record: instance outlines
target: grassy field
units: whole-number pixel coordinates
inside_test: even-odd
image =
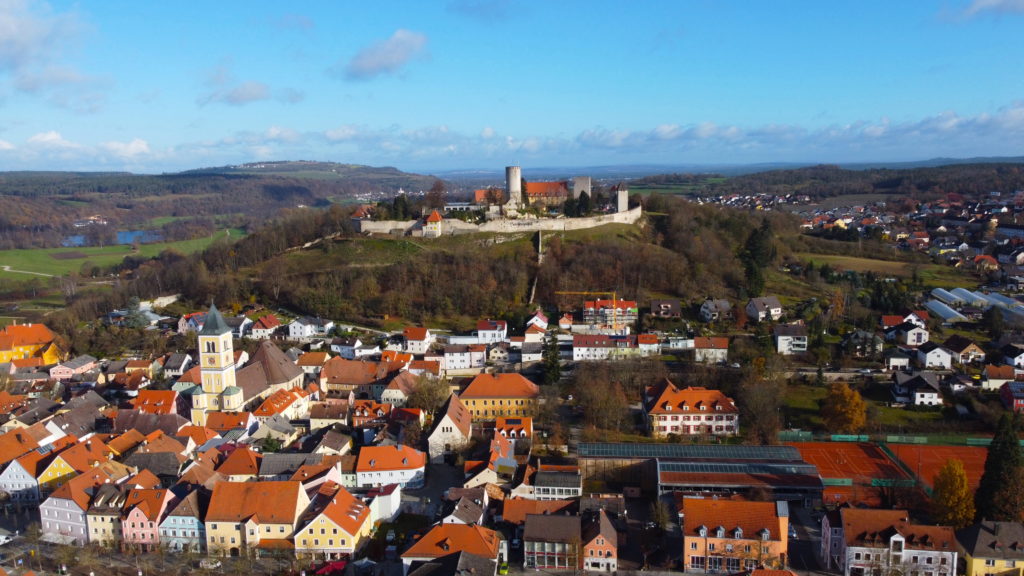
[[[726,179],[725,177],[706,178],[701,184],[677,184],[655,185],[631,186],[629,190],[631,194],[648,195],[654,193],[670,195],[690,195],[698,192],[707,184],[723,183]]]
[[[906,278],[912,277],[914,264],[906,262],[881,260],[868,258],[834,255],[825,255],[805,252],[794,255],[805,262],[814,262],[816,266],[827,264],[834,268],[850,271],[861,272],[873,271],[879,275]],[[978,285],[977,280],[952,267],[934,264],[918,264],[916,269],[923,284],[929,287],[965,287],[972,288]]]
[[[174,249],[184,253],[192,253],[203,249],[208,246],[218,237],[223,237],[225,231],[219,231],[216,235],[208,237],[176,242],[167,242],[141,245],[137,252],[133,251],[131,246],[124,245],[101,247],[68,247],[44,249],[0,251],[0,267],[7,266],[14,270],[57,276],[80,270],[85,261],[104,267],[118,263],[130,255],[153,257],[166,249]],[[0,277],[23,280],[34,278],[33,275],[0,270]],[[239,239],[243,234],[241,230],[233,229],[228,231],[231,239]]]
[[[827,387],[808,384],[800,384],[790,383],[787,387],[786,395],[784,400],[786,427],[807,430],[814,430],[823,428],[823,421],[820,414],[820,403],[825,397],[828,391]]]

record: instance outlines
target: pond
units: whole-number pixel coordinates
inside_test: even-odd
[[[129,230],[116,232],[116,244],[123,245],[129,245],[137,242],[141,244],[152,243],[163,241],[160,233],[152,230]],[[69,247],[80,247],[86,245],[86,235],[73,235],[65,237],[62,246]]]

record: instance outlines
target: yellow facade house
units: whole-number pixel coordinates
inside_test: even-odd
[[[503,373],[499,374],[478,374],[459,396],[462,403],[471,414],[474,421],[493,421],[499,417],[517,417],[532,416],[539,396],[538,386],[518,373]]]
[[[292,545],[290,541],[301,516],[309,504],[309,499],[299,481],[269,481],[265,482],[218,482],[214,487],[205,522],[208,553],[215,555],[234,556],[247,554],[256,549],[290,549]]]
[[[304,515],[294,537],[295,553],[299,556],[310,556],[327,560],[338,558],[346,554],[354,554],[368,538],[373,526],[370,516],[369,508],[340,485],[329,481],[322,485],[314,498],[308,513]]]
[[[966,565],[965,576],[1024,576],[1021,571],[1024,566],[1024,525],[1019,522],[982,521],[957,532],[957,545]]]

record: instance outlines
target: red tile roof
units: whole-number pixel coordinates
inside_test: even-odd
[[[524,192],[528,197],[533,198],[567,197],[569,192],[567,183],[563,181],[555,181],[553,182],[527,182]]]
[[[133,407],[141,412],[151,414],[168,414],[177,413],[177,403],[178,393],[173,390],[156,390],[147,389],[139,391],[137,396],[132,403]]]
[[[57,337],[49,328],[42,324],[16,324],[14,325],[9,325],[0,330],[0,338],[8,338],[9,347],[0,347],[0,349],[10,349],[14,347],[40,345],[44,345],[53,341]]]
[[[956,546],[953,529],[948,526],[928,526],[911,523],[906,510],[884,510],[849,508],[844,508],[840,511],[844,537],[848,546],[889,547],[889,538],[893,530],[905,538],[905,549],[954,551]]]
[[[768,529],[770,540],[779,541],[785,538],[788,519],[782,520],[778,515],[776,502],[741,501],[717,499],[683,498],[683,536],[698,535],[700,526],[706,527],[709,536],[713,536],[716,528],[720,526],[725,529],[727,536],[731,537],[737,527],[741,528],[745,539],[760,539],[759,532]]]
[[[679,388],[666,379],[660,386],[653,386],[648,388],[648,396],[652,397],[646,410],[651,414],[680,414],[688,411],[697,412],[705,411],[712,413],[739,413],[734,401],[719,390],[714,390],[698,387]]]
[[[502,514],[503,521],[507,522],[514,525],[522,525],[525,521],[527,514],[556,514],[573,507],[576,503],[570,500],[547,500],[545,501],[526,498],[513,498],[504,500],[504,506]]]
[[[410,447],[402,445],[393,446],[364,446],[360,451],[356,467],[357,472],[385,471],[394,470],[410,470],[425,467],[426,457],[425,453]]]
[[[327,482],[319,488],[314,506],[323,506],[317,515],[322,514],[351,535],[357,533],[369,517],[369,508],[350,493],[344,487],[333,482]]]
[[[499,374],[478,374],[460,395],[460,399],[501,398],[527,398],[531,399],[539,397],[539,387],[519,373],[503,373]]]
[[[263,481],[259,482],[218,482],[214,487],[205,521],[243,523],[254,517],[262,524],[272,523],[277,524],[293,523],[297,516],[302,510],[298,508],[304,498],[299,494],[304,494],[301,483],[293,481]]]
[[[501,539],[495,531],[477,525],[451,524],[437,524],[409,548],[401,557],[406,558],[435,558],[459,552],[467,552],[481,557],[493,559],[497,558]]]
[[[247,446],[240,446],[231,452],[221,465],[215,470],[219,473],[226,476],[242,476],[246,475],[257,476],[262,455],[254,451]]]
[[[428,328],[422,327],[408,327],[403,330],[403,335],[407,341],[422,341],[427,340]]]
[[[257,417],[269,417],[282,413],[294,404],[306,396],[305,392],[294,388],[289,390],[279,389],[269,396],[252,414]]]
[[[723,349],[727,350],[728,348],[729,341],[727,337],[696,337],[694,340],[694,349]]]
[[[443,218],[435,208],[426,219],[426,223],[433,223],[442,222]]]

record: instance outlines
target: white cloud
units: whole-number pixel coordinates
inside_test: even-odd
[[[222,101],[229,104],[236,105],[246,104],[252,102],[269,99],[270,95],[270,91],[269,86],[260,82],[248,81],[240,84],[224,93],[222,97]]]
[[[73,51],[83,26],[77,14],[70,12],[56,13],[46,3],[29,0],[0,0],[0,86],[7,82],[14,90],[38,97],[52,105],[80,112],[94,112],[103,105],[102,82],[81,72],[66,61],[67,54]]]
[[[128,142],[122,142],[112,141],[101,144],[101,148],[115,156],[124,159],[133,159],[140,156],[149,155],[151,152],[147,142],[139,138],[136,138]]]
[[[324,135],[327,140],[333,142],[339,142],[353,140],[361,133],[357,127],[350,125],[346,125],[338,128],[325,131]]]
[[[423,34],[399,28],[390,38],[376,43],[359,51],[344,67],[344,74],[348,79],[365,80],[384,74],[394,74],[414,58],[425,54],[427,37]]]
[[[201,106],[213,103],[218,103],[233,106],[241,106],[262,101],[270,100],[272,96],[272,89],[267,83],[256,81],[240,81],[236,80],[228,64],[223,64],[209,71],[204,83],[207,88],[206,92],[197,99],[197,103]],[[277,91],[275,98],[279,101],[285,103],[296,103],[302,101],[304,93],[290,88],[283,88]]]
[[[9,142],[2,140],[0,140],[0,151],[7,151],[14,150],[15,146]]]
[[[266,131],[264,135],[268,141],[285,142],[298,142],[302,137],[298,132],[289,128],[285,128],[274,126]]]
[[[1024,0],[974,0],[965,8],[963,15],[967,17],[972,17],[986,12],[1003,13],[1024,13]]]
[[[495,130],[491,127],[487,126],[482,129],[480,136],[484,139],[492,139],[495,135]]]
[[[64,150],[81,148],[78,144],[64,139],[58,131],[49,131],[36,134],[30,137],[27,142],[32,146],[45,149],[60,149]]]

